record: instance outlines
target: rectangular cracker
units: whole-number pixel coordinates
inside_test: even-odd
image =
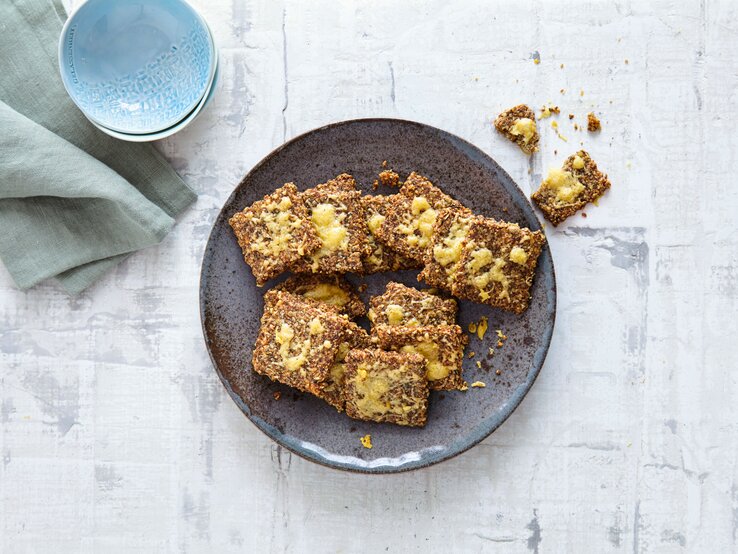
[[[425,258],[425,252],[429,244],[438,212],[445,208],[454,208],[467,211],[461,204],[444,193],[427,179],[413,172],[408,177],[398,194],[389,197],[389,205],[385,221],[377,231],[376,236],[379,241],[405,256],[422,264]]]
[[[363,195],[361,199],[366,219],[368,230],[368,254],[363,257],[363,274],[370,274],[388,271],[395,271],[420,268],[422,264],[401,255],[375,239],[375,235],[377,231],[385,221],[388,207],[388,197],[381,195]]]
[[[362,272],[362,257],[368,252],[367,229],[359,192],[346,189],[346,179],[342,179],[343,185],[325,183],[303,192],[301,197],[307,208],[309,220],[318,236],[320,244],[319,249],[299,260],[290,267],[296,273],[321,273],[325,274],[336,273]]]
[[[347,335],[348,319],[329,311],[322,310],[299,296],[282,291],[269,291],[265,296],[264,312],[261,319],[261,326],[252,357],[252,364],[255,371],[272,379],[303,391],[318,394],[322,383],[328,379],[331,367],[338,354],[340,345]]]
[[[303,274],[290,277],[276,286],[271,290],[283,290],[301,296],[306,299],[317,303],[325,309],[330,309],[353,318],[363,316],[366,312],[366,307],[352,285],[339,275],[328,275]]]
[[[409,426],[424,426],[427,419],[428,395],[428,383],[425,377],[425,361],[421,355],[381,351],[376,349],[358,349],[350,351],[346,359],[345,378],[346,414],[353,418],[368,421],[392,423]]]
[[[439,212],[433,231],[429,247],[426,252],[425,265],[418,277],[419,281],[450,291],[452,278],[457,269],[470,227],[474,224],[475,218],[466,212],[454,209],[444,209]]]
[[[539,231],[532,231],[512,223],[500,222],[490,219],[483,219],[472,226],[454,278],[452,282],[452,291],[455,296],[520,314],[527,309],[530,298],[530,290],[538,258],[545,241],[544,235]]]
[[[384,349],[422,355],[426,361],[426,373],[430,390],[446,390],[463,389],[465,385],[462,375],[462,368],[464,348],[469,339],[458,325],[410,326],[385,326],[375,328],[380,346]]]
[[[289,266],[302,258],[315,252],[320,248],[320,240],[308,217],[307,210],[294,184],[288,183],[267,196],[232,216],[228,221],[235,233],[245,261],[250,267],[256,279],[257,285],[261,286],[267,281],[285,271]]]
[[[395,282],[389,282],[384,293],[371,299],[368,317],[372,324],[374,333],[374,327],[385,325],[398,326],[454,325],[457,311],[457,302],[452,299],[445,299],[422,290],[415,289]]]
[[[326,402],[334,407],[339,411],[343,411],[345,406],[344,382],[345,368],[345,358],[352,349],[369,348],[372,346],[372,340],[365,330],[352,322],[349,322],[346,335],[340,345],[335,359],[331,367],[327,378],[324,382],[319,384],[315,394]]]
[[[561,170],[557,169],[551,169],[539,188],[531,195],[531,199],[535,202],[549,221],[555,226],[581,209],[588,203],[597,200],[611,185],[607,175],[598,170],[597,166],[586,151],[581,150],[566,159]]]

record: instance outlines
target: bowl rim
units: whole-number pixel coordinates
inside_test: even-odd
[[[210,62],[208,83],[203,90],[203,94],[193,103],[187,106],[187,109],[183,110],[177,121],[162,128],[150,129],[143,131],[134,131],[116,126],[110,126],[93,116],[78,103],[69,80],[65,60],[65,44],[70,28],[74,23],[75,19],[84,8],[94,1],[106,2],[108,0],[85,0],[69,13],[60,33],[57,48],[57,64],[62,83],[69,97],[78,109],[84,114],[86,118],[98,125],[115,132],[132,136],[139,135],[147,135],[165,131],[176,125],[188,116],[202,101],[207,96],[208,88],[212,83],[217,65],[217,49],[213,33],[202,14],[186,0],[165,0],[171,3],[177,3],[189,10],[207,33],[209,40],[209,56]],[[144,0],[117,0],[125,2],[144,2]]]
[[[546,300],[550,309],[550,324],[544,329],[542,346],[536,354],[526,376],[525,382],[520,385],[494,417],[485,419],[460,441],[454,442],[446,453],[426,459],[412,460],[396,465],[359,465],[349,461],[331,460],[318,450],[307,448],[305,443],[295,440],[252,413],[248,405],[236,392],[223,374],[213,354],[206,325],[206,301],[204,291],[207,287],[210,264],[209,247],[217,231],[216,224],[243,184],[258,170],[290,145],[314,134],[333,128],[358,123],[387,122],[426,127],[452,140],[466,150],[481,153],[484,158],[492,161],[512,188],[527,200],[526,196],[515,180],[488,153],[469,141],[453,133],[430,124],[408,119],[388,117],[367,117],[333,121],[299,134],[273,149],[254,165],[236,185],[228,196],[221,204],[220,210],[211,223],[211,228],[202,254],[199,283],[199,309],[204,343],[213,368],[230,397],[247,419],[258,429],[277,444],[303,459],[331,469],[352,473],[380,475],[388,475],[420,470],[457,457],[480,443],[505,423],[521,404],[532,388],[544,366],[553,338],[557,314],[558,296],[555,267],[549,241],[546,242],[541,253],[545,263],[550,263],[549,285]],[[542,226],[529,200],[522,210]]]

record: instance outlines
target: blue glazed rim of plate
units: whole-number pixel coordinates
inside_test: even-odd
[[[359,473],[378,474],[390,474],[424,468],[455,457],[477,445],[502,425],[519,405],[532,387],[541,370],[550,346],[555,324],[556,308],[556,279],[550,247],[547,242],[539,259],[540,274],[536,276],[545,296],[545,327],[539,335],[540,342],[525,376],[494,414],[463,430],[456,439],[443,445],[433,445],[398,457],[376,458],[369,461],[352,456],[337,455],[316,444],[305,441],[286,433],[254,413],[247,403],[235,390],[219,365],[210,342],[207,317],[208,274],[211,269],[210,247],[219,231],[218,225],[225,215],[225,211],[233,202],[242,187],[257,172],[285,149],[316,134],[345,125],[383,123],[417,127],[433,132],[473,161],[481,164],[501,177],[500,183],[527,221],[533,223],[530,227],[541,228],[540,222],[527,198],[508,174],[487,154],[469,142],[448,132],[419,122],[388,118],[365,118],[332,123],[309,131],[294,138],[275,149],[254,166],[240,182],[225,202],[213,224],[203,256],[200,279],[200,308],[202,328],[207,350],[214,368],[224,386],[235,403],[254,425],[278,444],[303,458],[327,467]]]
[[[191,100],[187,103],[177,107],[177,112],[147,128],[135,129],[123,127],[111,121],[104,120],[87,109],[81,104],[78,91],[73,78],[76,73],[73,51],[74,29],[78,22],[77,18],[87,9],[95,8],[95,2],[101,2],[105,0],[86,0],[69,14],[62,28],[57,48],[57,59],[60,76],[65,89],[70,98],[85,116],[97,125],[101,126],[116,132],[131,135],[145,135],[157,133],[175,126],[201,104],[208,88],[212,82],[217,65],[217,56],[215,40],[211,30],[203,16],[186,0],[170,0],[178,8],[186,11],[192,16],[198,27],[197,31],[206,37],[208,62],[207,78],[201,82]],[[71,70],[72,76],[68,75]]]

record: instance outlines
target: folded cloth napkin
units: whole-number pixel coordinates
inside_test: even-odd
[[[71,294],[79,293],[130,253],[159,242],[171,228],[175,217],[195,200],[196,196],[152,146],[118,141],[102,133],[89,123],[67,95],[58,72],[57,44],[65,16],[60,0],[1,0],[0,5],[0,136],[0,258],[19,287],[26,288],[50,277],[56,277]]]

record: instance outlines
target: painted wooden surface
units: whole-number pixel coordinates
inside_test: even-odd
[[[52,283],[19,293],[0,269],[0,552],[729,552],[738,549],[738,360],[737,352],[738,266],[735,106],[738,99],[738,6],[732,1],[545,1],[529,2],[196,0],[218,37],[223,77],[213,104],[189,129],[157,145],[201,197],[161,245],[134,255],[85,294],[71,299]],[[275,446],[243,417],[219,383],[203,347],[198,312],[198,267],[211,222],[225,198],[247,170],[283,140],[331,121],[368,116],[416,119],[456,133],[491,154],[530,193],[549,168],[583,144],[610,177],[614,187],[599,205],[547,232],[558,271],[559,309],[552,349],[533,391],[503,427],[469,453],[427,470],[384,478],[340,473],[308,463]],[[541,152],[529,160],[494,132],[490,122],[500,110],[523,100],[537,107],[550,100],[561,107],[561,141],[544,119]],[[591,109],[602,116],[603,130],[597,135],[574,131],[567,113],[579,124]]]

